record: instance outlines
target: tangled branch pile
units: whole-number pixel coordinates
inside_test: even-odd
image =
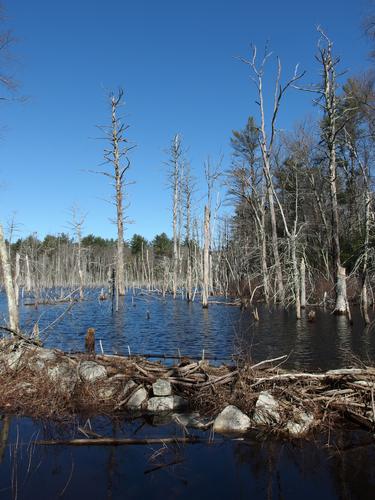
[[[223,365],[219,367],[212,366],[206,361],[193,361],[186,358],[179,359],[177,364],[170,366],[160,362],[150,361],[143,357],[127,357],[106,355],[89,357],[83,354],[68,354],[23,343],[16,345],[4,342],[0,351],[0,408],[8,412],[39,417],[65,418],[83,412],[113,414],[125,411],[132,412],[136,415],[166,411],[172,412],[190,409],[200,412],[200,416],[214,418],[224,409],[230,406],[245,414],[251,423],[251,427],[261,427],[298,435],[304,434],[313,428],[354,422],[371,431],[375,430],[375,368],[369,367],[332,370],[324,373],[312,373],[286,372],[277,364],[283,357],[255,364],[243,363],[233,366]],[[160,380],[172,389],[170,393],[155,394],[155,383]]]

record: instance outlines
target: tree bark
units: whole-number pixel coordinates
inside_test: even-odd
[[[301,284],[301,304],[300,304],[302,309],[306,308],[306,270],[305,261],[303,257],[301,260],[300,268]]]
[[[208,305],[209,283],[209,271],[210,261],[209,257],[210,243],[210,209],[208,205],[205,205],[204,212],[204,238],[203,261],[203,275],[202,298],[202,307],[207,309]]]
[[[5,289],[7,297],[8,304],[9,324],[11,330],[15,332],[19,332],[19,319],[17,303],[15,293],[14,284],[12,278],[11,266],[9,260],[8,254],[5,241],[2,225],[0,223],[0,255],[2,266]]]

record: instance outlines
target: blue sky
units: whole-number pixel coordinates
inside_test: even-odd
[[[214,159],[224,155],[223,168],[230,164],[229,140],[232,130],[242,128],[248,116],[257,113],[255,90],[249,78],[248,68],[238,60],[238,56],[248,56],[252,42],[261,50],[267,40],[274,53],[281,57],[285,77],[291,73],[296,63],[307,72],[304,80],[306,84],[319,81],[319,69],[314,59],[318,36],[315,27],[320,24],[334,41],[336,50],[348,75],[360,72],[372,64],[368,59],[369,45],[361,30],[361,22],[371,7],[371,0],[316,0],[312,2],[289,0],[280,1],[148,0],[3,0],[6,13],[5,27],[11,28],[17,41],[13,48],[12,72],[20,83],[19,94],[28,97],[24,103],[14,102],[0,103],[0,219],[5,225],[15,211],[21,235],[36,231],[42,237],[46,234],[67,231],[70,207],[75,203],[87,214],[84,232],[115,238],[116,230],[110,221],[114,208],[105,200],[111,197],[111,188],[106,178],[87,173],[96,169],[102,161],[103,141],[94,139],[100,135],[95,126],[108,124],[109,112],[105,96],[107,91],[122,86],[126,95],[125,120],[130,126],[128,132],[129,140],[137,146],[131,154],[132,165],[128,178],[136,183],[128,187],[130,205],[127,216],[135,222],[127,228],[126,239],[136,232],[150,239],[162,230],[171,233],[170,193],[167,188],[166,157],[165,151],[174,133],[181,132],[200,190],[197,201],[204,195],[203,163],[208,154]],[[283,104],[279,122],[279,128],[289,129],[308,114],[316,112],[311,105],[311,95],[292,90]],[[272,78],[274,69],[271,63],[266,73]]]

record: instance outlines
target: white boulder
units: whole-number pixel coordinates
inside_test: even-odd
[[[139,386],[137,390],[132,394],[127,403],[127,407],[131,409],[140,409],[147,399],[147,393],[146,389],[142,386]]]
[[[315,420],[313,414],[298,410],[293,413],[294,415],[293,420],[288,421],[286,428],[290,434],[294,437],[300,437],[304,435],[313,427]]]
[[[171,384],[168,380],[162,379],[157,379],[152,385],[153,392],[154,396],[170,396],[172,393],[172,389]]]
[[[229,405],[217,416],[214,422],[213,428],[214,432],[224,433],[237,432],[244,432],[248,430],[251,425],[251,421],[249,417],[236,407],[232,405]]]
[[[93,382],[107,378],[107,372],[104,366],[100,365],[93,361],[85,361],[80,364],[79,370],[79,374],[82,380],[86,382]]]
[[[257,400],[253,417],[253,421],[257,424],[264,425],[271,425],[276,424],[281,422],[280,407],[279,403],[268,391],[264,391],[259,394],[258,400]]]

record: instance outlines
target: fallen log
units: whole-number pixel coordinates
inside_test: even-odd
[[[184,437],[149,438],[94,438],[62,440],[39,440],[34,442],[35,445],[44,446],[113,446],[136,445],[165,444],[188,444],[203,443],[207,444],[211,442],[207,438],[205,439],[193,436],[188,436]]]

